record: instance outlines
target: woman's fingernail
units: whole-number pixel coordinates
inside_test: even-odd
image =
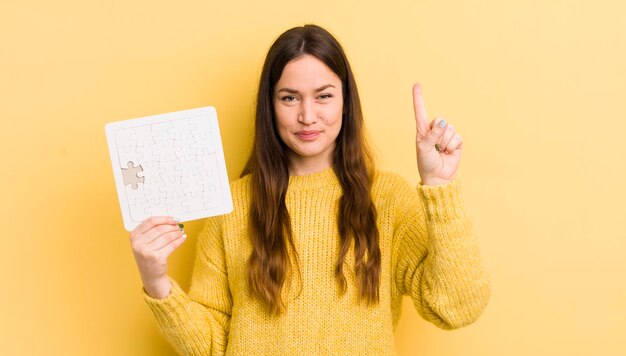
[[[184,233],[182,236],[183,239],[186,239],[187,237],[186,233],[185,235]]]
[[[446,120],[444,119],[441,121],[440,121],[439,125],[438,123],[439,128],[443,128],[446,124]]]

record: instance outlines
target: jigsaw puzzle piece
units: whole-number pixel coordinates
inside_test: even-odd
[[[137,156],[138,158],[142,163],[152,161],[158,161],[159,159],[159,145],[154,143],[151,144],[139,147],[137,147]]]
[[[155,144],[155,141],[152,135],[152,131],[150,125],[143,125],[145,126],[140,126],[133,128],[134,132],[133,134],[137,144],[137,147],[141,147],[148,146]]]
[[[221,186],[219,172],[217,169],[211,169],[211,170],[201,175],[201,178],[198,182],[202,187],[204,206],[206,209],[213,208],[219,205],[222,201]]]
[[[188,183],[180,180],[180,177],[174,177],[176,178],[159,187],[161,193],[165,196],[165,203],[166,209],[170,215],[174,215],[188,212],[187,199],[185,192],[188,188]]]
[[[178,175],[182,177],[189,177],[198,174],[204,165],[203,161],[198,160],[198,156],[194,154],[186,154],[179,157],[179,161],[174,167]]]
[[[197,136],[196,139],[197,141],[194,148],[198,150],[198,154],[205,155],[210,155],[215,154],[216,150],[214,145],[213,132],[206,131]]]
[[[162,177],[165,173],[163,168],[160,167],[159,162],[159,158],[158,153],[159,147],[155,144],[151,145],[142,147],[138,147],[137,160],[142,164],[143,170],[139,175],[146,178],[145,184],[153,184],[157,183],[162,182]]]
[[[204,198],[202,192],[194,192],[188,199],[189,212],[190,211],[192,212],[204,210],[205,208],[204,203],[205,205]]]
[[[147,200],[145,197],[146,192],[144,188],[145,188],[145,184],[138,184],[135,190],[131,184],[124,186],[126,196],[126,200],[128,204],[131,219],[136,222],[140,222],[144,220],[150,216],[149,211],[147,214],[146,209],[149,205]]]
[[[139,200],[142,204],[143,204],[147,203],[145,197],[144,186],[143,184],[138,186],[138,189],[132,189],[131,185],[127,185],[123,188],[125,188],[126,199],[129,205],[134,204],[136,205]]]
[[[202,179],[207,181],[207,184],[214,185],[219,189],[220,185],[219,180],[219,174],[217,158],[214,155],[202,156],[202,163],[199,167],[198,172]]]
[[[209,121],[200,117],[191,117],[187,120],[189,120],[189,126],[191,134],[194,135],[200,130],[204,129],[205,128],[209,128]]]
[[[137,165],[140,163],[137,160],[136,142],[133,139],[133,129],[127,129],[116,132],[116,139],[117,151],[119,160],[120,168],[126,167],[128,162],[131,161]]]
[[[144,198],[146,201],[146,212],[153,216],[156,215],[167,215],[167,211],[166,207],[165,202],[166,195],[160,191],[160,187],[166,185],[162,182],[156,182],[149,185],[144,186]]]
[[[172,126],[168,129],[169,134],[173,135],[174,140],[181,141],[188,140],[193,137],[190,130],[191,128],[190,124],[189,119],[185,118],[187,119],[182,119],[173,121]]]
[[[194,212],[199,210],[203,210],[202,193],[202,187],[197,184],[199,177],[196,173],[196,175],[191,175],[187,177],[182,177],[181,181],[185,188],[184,192],[186,200],[185,204],[189,212]]]
[[[199,117],[189,118],[191,129],[193,135],[196,140],[196,144],[192,147],[198,151],[197,154],[202,155],[212,154],[216,152],[215,151],[214,142],[210,126],[210,121],[205,118]]]
[[[178,161],[181,154],[180,151],[183,149],[178,141],[171,140],[168,145],[162,146],[160,152],[160,161]]]
[[[166,173],[165,169],[161,167],[156,165],[159,162],[151,162],[148,164],[146,164],[146,168],[139,174],[145,179],[144,183],[149,186],[152,187],[152,186],[165,183],[164,177],[166,177]]]
[[[222,203],[222,193],[220,190],[216,190],[214,186],[210,186],[208,191],[204,191],[203,194],[204,208],[206,209],[210,209],[214,208],[218,206]]]
[[[132,200],[129,200],[129,207],[130,215],[132,220],[138,222],[142,221],[146,219],[150,216],[150,212],[146,212],[146,207],[148,207],[147,201],[142,198],[137,197]]]
[[[197,142],[195,138],[191,135],[186,138],[175,141],[175,147],[177,152],[176,154],[178,158],[189,156],[194,155],[192,156],[197,156],[199,152],[196,147]]]
[[[179,216],[189,213],[189,208],[187,199],[186,198],[184,199],[166,199],[166,204],[168,211],[170,215]]]
[[[150,211],[152,216],[166,215],[170,215],[166,203],[166,199],[162,198],[157,199],[159,200],[154,200],[150,202]]]
[[[164,182],[170,184],[175,184],[180,183],[181,176],[175,167],[179,164],[178,161],[161,161],[158,162],[162,177]]]
[[[188,188],[189,184],[185,181],[181,181],[179,177],[176,182],[172,183],[168,183],[161,186],[159,189],[162,194],[165,194],[166,199],[186,199],[185,192]]]
[[[171,141],[175,140],[175,135],[169,131],[173,128],[172,122],[165,122],[151,125],[152,135],[155,142],[161,145],[170,145]]]
[[[161,191],[161,187],[167,185],[163,182],[156,183],[144,186],[144,197],[149,205],[155,205],[159,204],[161,199],[166,199],[166,194]]]
[[[220,177],[217,169],[211,169],[213,170],[203,172],[198,175],[197,185],[201,187],[203,191],[215,190],[219,190],[221,188]]]

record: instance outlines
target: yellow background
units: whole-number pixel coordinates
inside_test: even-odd
[[[626,277],[624,217],[626,152],[623,136],[626,129],[626,5],[619,1],[339,1],[54,1],[4,0],[0,5],[0,129],[2,205],[0,353],[4,355],[171,355],[173,351],[159,334],[153,316],[140,296],[141,283],[121,219],[103,127],[108,122],[210,105],[217,107],[230,179],[236,179],[249,152],[255,92],[262,62],[271,42],[285,29],[306,23],[319,23],[336,35],[345,48],[359,84],[369,134],[376,147],[379,166],[418,183],[414,152],[414,123],[410,84],[421,81],[429,114],[445,116],[465,139],[460,171],[465,203],[472,217],[487,262],[493,274],[493,297],[477,323],[454,332],[442,331],[420,319],[408,298],[396,333],[399,355],[626,355]],[[170,257],[170,273],[187,289],[198,232],[202,221],[185,224],[190,240]]]

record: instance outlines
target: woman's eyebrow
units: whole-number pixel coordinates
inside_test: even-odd
[[[335,88],[335,86],[331,84],[326,84],[328,85],[325,85],[317,89],[316,88],[316,92],[319,92],[324,90],[330,87]]]
[[[277,91],[278,92],[284,91],[291,94],[295,94],[299,93],[297,90],[284,87],[286,88],[282,88]],[[328,84],[316,89],[316,92],[319,92],[324,90],[330,87],[335,88],[335,86],[331,84]]]
[[[298,91],[293,89],[287,88],[282,88],[277,91],[278,92],[282,92],[282,91],[292,94],[297,94],[298,92]]]

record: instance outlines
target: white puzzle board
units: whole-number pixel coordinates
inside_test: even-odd
[[[181,222],[229,213],[232,209],[232,201],[215,107],[208,106],[200,108],[157,115],[105,124],[105,129],[125,230],[131,231],[144,220],[151,216],[167,215],[179,218]]]

